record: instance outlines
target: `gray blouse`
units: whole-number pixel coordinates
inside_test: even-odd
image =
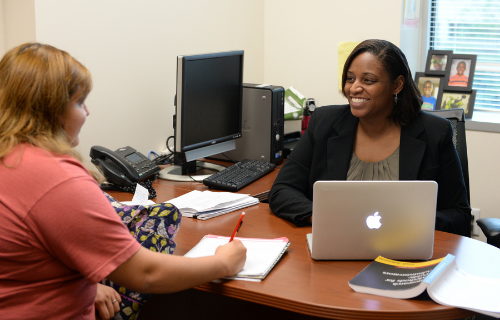
[[[399,145],[394,152],[387,158],[376,162],[366,162],[359,159],[354,152],[353,152],[347,176],[347,180],[399,180]]]

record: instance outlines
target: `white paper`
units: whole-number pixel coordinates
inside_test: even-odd
[[[137,183],[136,185],[136,189],[133,197],[132,202],[135,205],[146,205],[148,201],[149,193],[147,189],[141,185]]]
[[[500,317],[500,278],[489,278],[474,275],[466,272],[458,267],[454,259],[453,265],[448,268],[432,282],[428,289],[429,294],[433,299],[442,304],[452,306],[456,306],[467,309],[476,310],[479,312],[491,315],[491,316]]]
[[[247,199],[243,199],[226,208],[206,211],[199,213],[182,212],[183,216],[190,217],[195,217],[201,220],[207,220],[211,218],[235,211],[241,209],[254,205],[258,204],[259,200],[255,198],[249,197]]]
[[[288,101],[285,100],[284,107],[284,112],[285,114],[292,113],[300,111],[300,109],[296,107],[291,105]]]
[[[247,258],[244,267],[239,273],[235,275],[235,279],[244,276],[263,276],[274,264],[289,241],[282,238],[274,239],[264,239],[242,238],[237,237],[234,239],[239,239],[247,249]],[[210,256],[214,255],[217,248],[221,245],[228,244],[230,237],[214,236],[206,236],[193,248],[184,256],[192,258]]]
[[[301,100],[305,98],[305,96],[303,95],[292,86],[288,88]]]
[[[137,204],[132,201],[121,201],[120,203],[127,206],[137,205],[139,204]],[[148,205],[153,205],[157,203],[153,202],[155,201],[149,200],[144,204],[142,204],[143,206]]]
[[[293,111],[301,110],[302,108],[302,107],[292,96],[288,96],[287,99],[286,101],[285,99],[285,103],[289,103],[289,107],[296,109]]]
[[[186,194],[168,201],[166,202],[174,205],[183,213],[201,213],[201,212],[227,208],[245,199],[250,198],[248,194],[240,194],[228,192],[222,192],[200,191],[195,190]]]

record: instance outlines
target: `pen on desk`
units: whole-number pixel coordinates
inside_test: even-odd
[[[243,221],[243,218],[245,214],[245,212],[242,212],[242,213],[234,231],[233,232],[231,237],[229,241],[230,243],[233,240],[236,234],[239,230]]]

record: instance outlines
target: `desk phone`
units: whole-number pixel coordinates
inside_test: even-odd
[[[104,147],[98,146],[93,146],[90,151],[91,162],[95,165],[107,180],[112,183],[119,186],[128,187],[134,185],[139,182],[155,177],[160,170],[156,163],[151,160],[133,148],[128,146],[112,151]]]

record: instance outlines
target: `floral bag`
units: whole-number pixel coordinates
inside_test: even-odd
[[[177,246],[174,240],[180,226],[181,218],[181,214],[175,206],[167,203],[162,203],[145,206],[138,205],[128,206],[123,205],[111,196],[104,192],[109,201],[130,231],[131,235],[144,247],[152,251],[167,254],[172,254]],[[114,319],[119,320],[129,319],[134,320],[138,318],[140,310],[151,294],[138,293],[118,285],[107,279],[103,279],[101,283],[114,288],[121,295],[122,301],[120,308],[120,312],[116,313]]]

